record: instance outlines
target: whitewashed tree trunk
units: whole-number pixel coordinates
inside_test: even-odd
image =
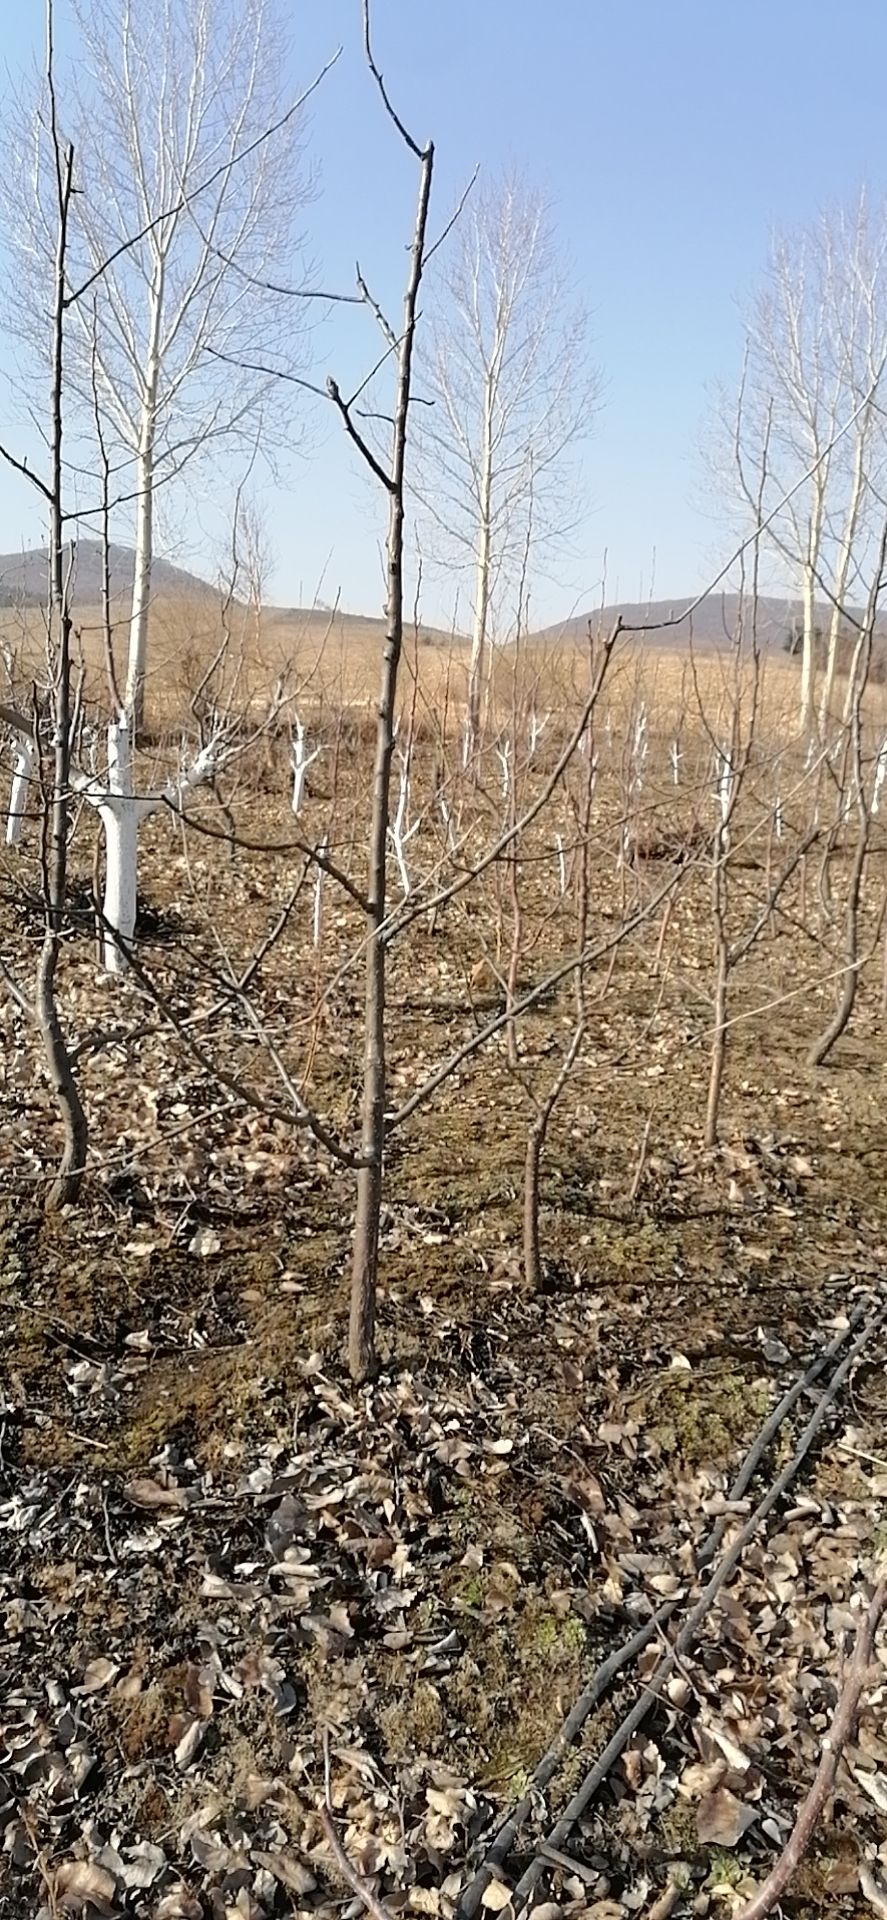
[[[497,747],[496,752],[500,763],[502,792],[503,796],[507,798],[511,787],[512,755],[511,739],[506,738],[502,746]]]
[[[887,739],[881,745],[876,764],[871,806],[871,814],[876,817],[880,812],[881,796],[887,776]]]
[[[103,905],[103,930],[102,953],[104,970],[111,975],[121,975],[128,965],[127,954],[135,935],[137,911],[137,893],[139,804],[135,799],[109,795],[97,805],[105,840],[106,871]]]
[[[293,781],[291,804],[291,810],[295,818],[299,816],[303,800],[308,769],[320,755],[322,748],[315,748],[311,753],[307,753],[304,724],[295,716],[290,759]]]
[[[401,764],[398,801],[394,817],[389,831],[397,865],[404,899],[410,898],[411,882],[406,857],[406,848],[418,831],[419,821],[409,827],[410,783],[411,754],[406,752],[400,755]]]
[[[127,970],[129,949],[135,936],[138,893],[138,836],[140,824],[165,803],[183,805],[187,793],[208,778],[215,762],[212,745],[204,749],[188,770],[158,793],[140,797],[133,794],[131,742],[132,736],[128,716],[122,716],[119,722],[109,725],[107,739],[107,783],[85,779],[74,781],[89,804],[95,809],[104,832],[106,865],[103,905],[102,963],[107,974],[119,976]]]
[[[36,749],[33,740],[22,737],[18,744],[11,788],[10,801],[6,830],[6,845],[15,848],[20,844],[24,819],[27,811],[28,795],[36,757]]]
[[[107,736],[107,786],[103,791],[92,783],[84,789],[85,796],[96,809],[103,830],[105,845],[105,881],[103,901],[102,961],[105,971],[115,976],[126,971],[128,949],[134,939],[137,913],[138,853],[139,821],[160,802],[140,802],[133,796],[132,783],[131,733],[126,717],[121,716],[120,722],[109,724]]]
[[[534,759],[537,747],[550,718],[550,714],[546,713],[540,720],[534,708],[530,715],[528,726],[528,758],[530,762]]]
[[[458,836],[452,813],[445,795],[438,794],[438,807],[445,832],[447,848],[452,855],[457,850],[458,842]]]
[[[318,863],[315,876],[313,911],[313,947],[319,951],[322,945],[324,920],[323,907],[323,888],[325,875],[323,867]],[[328,839],[325,835],[318,850],[322,859],[327,857],[329,849]]]

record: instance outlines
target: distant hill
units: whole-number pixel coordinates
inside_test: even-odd
[[[646,645],[671,649],[685,649],[692,639],[694,646],[705,652],[728,650],[736,635],[740,601],[736,593],[709,596],[695,611],[691,620],[684,618],[675,625],[663,626],[642,636]],[[644,603],[620,603],[591,611],[546,628],[530,637],[534,642],[551,645],[583,641],[586,636],[590,619],[594,630],[608,630],[620,615],[627,627],[646,627],[673,620],[691,603],[692,595],[682,599]],[[798,603],[786,597],[760,596],[757,605],[757,638],[762,651],[781,651],[798,611]],[[829,608],[821,609],[823,627],[829,622]]]
[[[627,629],[653,629],[639,634],[645,646],[682,652],[692,643],[703,653],[728,651],[736,634],[740,601],[736,593],[711,594],[694,612],[691,620],[680,616],[691,600],[620,603],[594,609],[528,635],[530,644],[565,647],[585,641],[589,620],[595,630],[607,630],[620,614]],[[265,604],[263,629],[298,635],[315,645],[378,646],[384,637],[385,621],[379,616],[325,607],[297,608]],[[0,608],[41,608],[46,602],[48,556],[46,547],[0,555]],[[158,556],[152,564],[152,592],[158,602],[200,601],[218,604],[219,588],[198,575]],[[798,601],[770,595],[758,598],[757,637],[763,652],[781,652],[798,613]],[[101,598],[102,549],[99,540],[83,539],[77,545],[72,597],[76,606],[96,608]],[[110,550],[112,598],[129,597],[134,577],[134,551],[128,546],[113,543]],[[465,636],[422,623],[419,633],[420,644],[456,652],[465,644]],[[820,609],[820,626],[826,631],[831,611],[825,604]],[[412,621],[406,623],[407,647],[412,644]]]
[[[313,641],[382,643],[385,632],[384,617],[349,612],[337,607],[296,608],[267,604],[263,611],[263,626],[292,630]],[[0,555],[0,609],[43,608],[47,594],[48,551],[45,547]],[[163,558],[155,557],[152,567],[152,596],[159,602],[179,599],[219,601],[219,587]],[[101,601],[102,549],[98,540],[81,540],[77,546],[72,596],[75,606],[95,608]],[[129,546],[111,543],[110,552],[111,592],[114,599],[130,596],[133,584],[135,554]],[[458,644],[461,637],[422,623],[418,636],[421,646],[447,646]],[[407,645],[412,643],[412,620],[407,621]]]
[[[277,629],[296,633],[316,644],[345,642],[356,645],[362,642],[377,646],[384,642],[387,626],[384,616],[349,612],[338,607],[316,606],[312,608],[286,607],[269,604],[263,609],[263,626],[270,631]],[[431,647],[454,651],[466,644],[465,636],[421,622],[418,628],[418,643],[423,648]],[[405,647],[408,654],[414,645],[414,627],[411,615],[405,618]]]
[[[48,550],[44,547],[0,555],[0,606],[29,608],[45,605],[47,589]],[[95,606],[101,600],[102,548],[99,540],[80,540],[77,544],[72,594],[75,604]],[[159,557],[154,560],[152,571],[153,591],[158,594],[178,594],[192,598],[218,594],[216,589],[198,576]],[[130,594],[134,576],[134,554],[132,548],[112,543],[110,548],[111,596]]]

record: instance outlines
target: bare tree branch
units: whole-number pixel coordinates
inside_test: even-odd
[[[174,215],[182,211],[219,181],[228,175],[233,167],[243,162],[290,123],[302,109],[340,58],[342,51],[341,45],[329,58],[312,81],[282,115],[230,159],[226,159],[191,190],[180,194],[160,212],[108,253],[95,269],[74,289],[66,295],[65,307],[76,305],[96,282],[103,278],[111,266]]]
[[[383,77],[375,62],[371,46],[370,13],[370,0],[363,0],[364,45],[367,62],[372,75],[376,82],[386,111],[409,149],[420,163],[426,159],[428,150],[421,148],[409,132],[392,105],[384,83]]]
[[[382,466],[355,425],[351,416],[350,404],[345,401],[334,378],[330,376],[327,381],[327,393],[340,414],[347,432],[376,478],[389,494],[392,493],[394,484],[390,475]]]
[[[365,1879],[358,1873],[345,1852],[336,1830],[333,1813],[330,1788],[329,1740],[328,1731],[324,1729],[324,1754],[325,1776],[324,1803],[321,1813],[322,1826],[336,1864],[346,1883],[361,1901],[372,1920],[392,1920],[391,1912],[375,1895]]]

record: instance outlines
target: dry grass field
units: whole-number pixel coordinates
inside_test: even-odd
[[[139,966],[121,986],[96,975],[91,925],[92,823],[81,820],[72,845],[72,917],[60,993],[92,1129],[86,1205],[49,1221],[39,1202],[56,1143],[54,1111],[25,1018],[10,999],[0,1009],[0,1477],[0,1664],[7,1694],[0,1914],[153,1914],[164,1920],[342,1911],[346,1900],[322,1831],[324,1730],[331,1749],[332,1802],[351,1857],[396,1913],[453,1916],[500,1819],[529,1793],[535,1769],[596,1666],[664,1597],[695,1592],[694,1553],[764,1418],[800,1371],[883,1286],[887,1217],[881,920],[887,839],[875,829],[865,886],[860,994],[848,1032],[823,1070],[803,1063],[835,1000],[850,842],[836,846],[826,903],[818,845],[798,866],[730,980],[727,1067],[718,1146],[701,1144],[713,1020],[712,753],[727,724],[734,689],[724,657],[647,655],[624,645],[597,712],[586,1041],[553,1119],[543,1164],[544,1291],[528,1292],[521,1273],[522,1172],[529,1124],[559,1065],[573,1020],[571,981],[542,996],[520,1024],[515,1062],[500,1029],[391,1140],[384,1231],[378,1381],[354,1395],[342,1364],[354,1179],[294,1123],[289,1079],[344,1139],[355,1129],[362,1046],[361,920],[329,882],[320,945],[290,810],[285,731],[194,798],[190,826],[160,813],[143,832]],[[586,1920],[649,1912],[672,1880],[684,1890],[669,1911],[722,1917],[765,1870],[819,1759],[857,1592],[883,1546],[884,1329],[861,1354],[804,1464],[630,1744],[547,1867],[557,1909]],[[323,752],[298,827],[361,878],[379,629],[267,615],[244,641],[238,694],[259,706],[283,671]],[[423,913],[390,949],[390,1096],[395,1106],[499,1010],[514,930],[515,871],[500,860],[431,924]],[[495,838],[503,804],[492,741],[476,784],[458,784],[464,649],[436,637],[407,650],[404,724],[417,672],[413,883],[447,870],[435,796],[442,776],[471,849]],[[776,657],[764,667],[758,741],[733,836],[729,934],[738,947],[759,916],[769,869],[804,837],[812,790],[791,738],[796,670]],[[786,1915],[862,1920],[855,1862],[882,1849],[887,1750],[873,1693],[835,1805],[784,1908]],[[574,939],[573,865],[561,894],[556,833],[575,862],[577,767],[520,843],[518,990],[555,969]],[[517,769],[522,805],[543,787],[584,684],[582,649],[527,650],[496,665],[494,724],[523,739],[528,711],[551,715],[536,760]],[[497,1869],[485,1911],[498,1911],[654,1668],[657,1641],[591,1711],[545,1791],[535,1793]],[[175,607],[158,618],[148,717],[173,735],[218,641],[217,616]],[[23,852],[2,866],[0,951],[24,975],[39,937],[32,822]],[[818,1405],[815,1388],[792,1407],[752,1485],[756,1500]],[[625,757],[642,706],[650,741],[641,784],[628,791]],[[90,692],[100,685],[100,654],[83,621]],[[785,803],[784,851],[771,844],[775,794]]]
[[[264,701],[281,675],[299,705],[324,712],[368,708],[377,700],[383,620],[335,611],[263,609],[258,615],[238,603],[224,620],[217,600],[209,594],[192,600],[158,598],[152,611],[152,645],[147,697],[149,723],[159,730],[168,722],[178,728],[192,693],[224,645],[220,685],[236,688],[238,702]],[[641,695],[663,733],[674,729],[697,704],[694,678],[706,712],[716,723],[719,713],[729,711],[733,673],[730,656],[707,648],[692,658],[688,651],[644,646],[625,635],[611,680],[613,710],[621,712]],[[585,644],[553,636],[540,643],[523,643],[515,687],[514,648],[502,649],[494,669],[492,694],[495,710],[506,722],[516,695],[520,706],[533,699],[540,713],[553,709],[562,714],[577,698],[585,678]],[[405,707],[411,702],[413,680],[418,677],[418,709],[432,715],[464,707],[469,649],[463,637],[423,626],[409,630],[401,682]],[[0,609],[0,647],[11,652],[23,677],[39,673],[44,659],[42,613]],[[85,606],[76,616],[77,652],[83,663],[87,696],[104,706],[108,699],[100,610]],[[763,698],[771,721],[782,729],[795,709],[798,665],[779,653],[766,654],[762,669]],[[120,622],[114,628],[116,654],[125,659],[125,628]]]

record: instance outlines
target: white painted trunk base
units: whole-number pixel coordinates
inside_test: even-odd
[[[36,757],[36,750],[33,741],[23,738],[18,744],[12,782],[6,828],[6,845],[14,848],[20,844],[24,820],[27,812],[28,795]]]

